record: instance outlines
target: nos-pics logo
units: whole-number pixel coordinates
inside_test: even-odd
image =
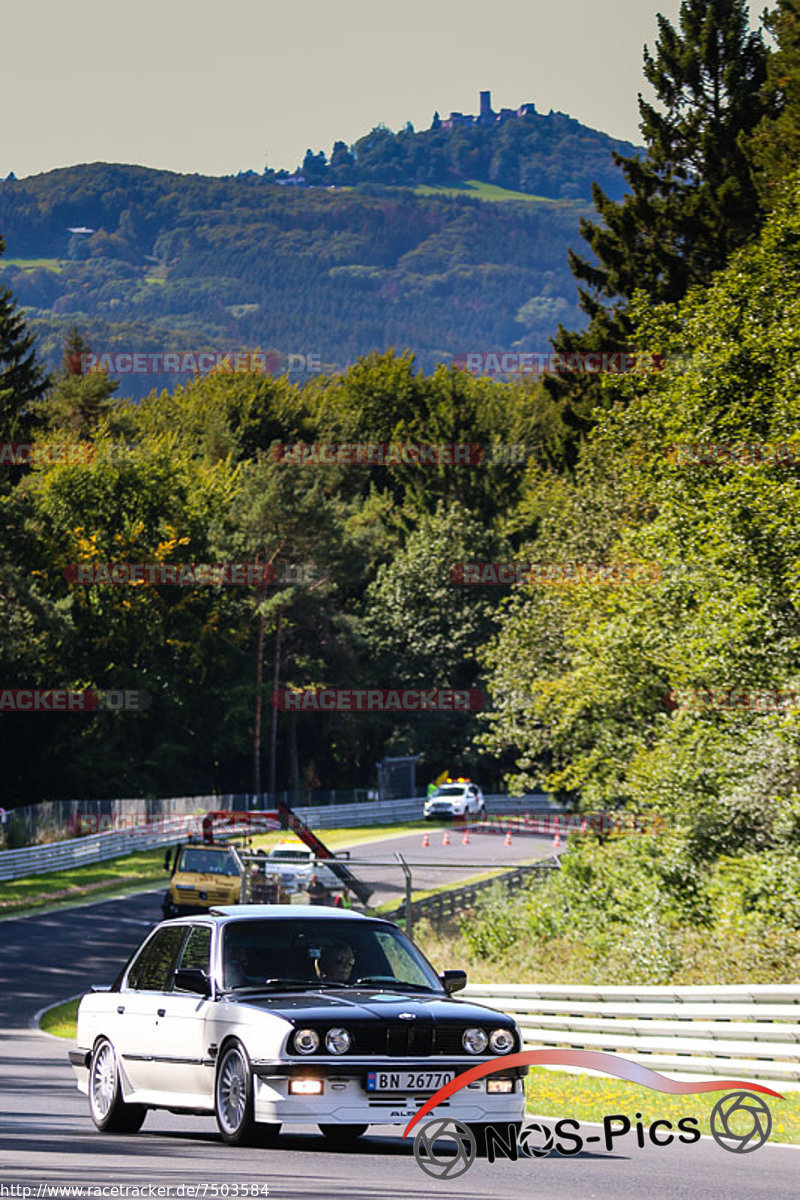
[[[600,1143],[608,1151],[617,1148],[618,1139],[627,1138],[626,1148],[695,1143],[701,1138],[700,1119],[692,1116],[682,1117],[675,1126],[670,1120],[658,1119],[645,1126],[638,1111],[633,1120],[622,1113],[603,1117],[602,1133],[584,1133],[579,1122],[568,1117],[549,1124],[534,1121],[523,1125],[506,1117],[491,1124],[471,1125],[449,1116],[435,1117],[418,1128],[413,1145],[414,1157],[423,1171],[434,1178],[452,1180],[464,1174],[482,1153],[493,1163],[497,1157],[535,1159],[546,1157],[553,1149],[563,1156],[575,1155],[591,1144]],[[438,1090],[421,1107],[404,1131],[404,1137],[442,1102],[475,1080],[500,1070],[522,1076],[522,1066],[550,1064],[589,1067],[666,1094],[691,1095],[722,1091],[728,1093],[715,1103],[709,1117],[709,1131],[719,1146],[733,1153],[752,1153],[768,1140],[772,1126],[771,1112],[761,1095],[783,1096],[762,1085],[734,1080],[722,1080],[703,1083],[679,1083],[638,1064],[609,1053],[594,1051],[542,1051],[523,1052],[476,1065]]]

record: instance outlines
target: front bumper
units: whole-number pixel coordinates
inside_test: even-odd
[[[430,1092],[369,1093],[364,1086],[367,1070],[397,1069],[399,1061],[374,1058],[362,1063],[313,1064],[253,1063],[255,1120],[266,1123],[333,1124],[406,1124],[430,1097]],[[491,1094],[486,1091],[487,1078],[467,1085],[446,1099],[429,1114],[429,1118],[447,1116],[468,1123],[515,1122],[523,1120],[525,1109],[524,1075],[528,1072],[525,1067],[496,1072],[491,1078],[512,1078],[514,1091],[509,1093]],[[427,1060],[403,1061],[401,1069],[415,1071],[454,1071],[457,1076],[476,1062],[451,1063]],[[322,1080],[323,1093],[309,1096],[289,1094],[289,1080],[317,1078]]]

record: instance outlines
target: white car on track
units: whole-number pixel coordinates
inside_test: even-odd
[[[317,859],[312,850],[298,841],[280,841],[268,851],[264,858],[264,869],[268,874],[279,874],[286,888],[289,892],[306,890],[313,873],[317,878],[327,889],[335,891],[341,890],[342,884],[338,877],[324,860]]]
[[[483,815],[485,811],[485,802],[481,789],[469,779],[460,779],[456,780],[448,780],[427,797],[424,804],[424,819],[438,817],[453,817],[469,815]]]
[[[503,1057],[521,1049],[519,1029],[509,1016],[451,996],[467,982],[463,971],[437,973],[420,952],[392,922],[334,908],[302,909],[278,905],[241,905],[160,923],[128,962],[110,989],[84,995],[78,1009],[77,1047],[69,1056],[97,1129],[109,1132],[136,1132],[150,1108],[215,1116],[222,1139],[231,1144],[274,1139],[283,1123],[317,1125],[324,1135],[345,1142],[361,1135],[372,1124],[405,1126],[429,1096],[471,1066],[494,1059],[495,1071],[458,1091],[429,1115],[457,1119],[475,1131],[479,1146],[487,1125],[520,1123],[524,1113],[524,1066],[503,1067]]]

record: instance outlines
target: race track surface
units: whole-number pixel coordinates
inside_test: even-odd
[[[34,1032],[29,1026],[35,1012],[43,1006],[113,979],[123,961],[159,916],[157,892],[100,902],[79,908],[0,922],[0,1196],[30,1200],[68,1194],[63,1187],[84,1187],[83,1196],[115,1195],[110,1189],[124,1185],[141,1189],[127,1195],[160,1196],[165,1200],[233,1200],[237,1188],[267,1185],[270,1197],[307,1200],[394,1200],[398,1197],[468,1197],[502,1200],[528,1196],[551,1200],[796,1200],[800,1189],[800,1150],[769,1144],[749,1156],[731,1154],[706,1137],[696,1144],[622,1150],[495,1162],[477,1161],[459,1180],[432,1180],[420,1168],[395,1127],[374,1127],[355,1147],[339,1150],[313,1132],[287,1128],[275,1148],[234,1149],[220,1142],[213,1119],[150,1112],[141,1133],[130,1136],[98,1134],[90,1121],[85,1097],[78,1093],[66,1057],[69,1043]]]

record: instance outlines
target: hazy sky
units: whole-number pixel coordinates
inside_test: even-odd
[[[0,104],[6,116],[0,147],[0,177],[13,170],[18,177],[66,165],[101,160],[212,174],[297,166],[307,147],[329,151],[335,137],[351,142],[380,122],[395,130],[410,119],[417,128],[428,128],[434,110],[477,112],[479,89],[491,89],[494,108],[533,101],[541,111],[560,110],[613,135],[638,142],[636,96],[642,88],[642,46],[655,44],[657,10],[675,22],[680,0],[406,0],[394,5],[381,0],[290,0],[279,5],[255,0],[149,0],[8,0],[1,24]]]

